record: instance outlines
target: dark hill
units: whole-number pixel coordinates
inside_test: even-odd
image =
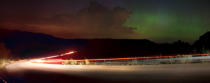
[[[70,39],[64,39],[58,38],[48,35],[36,33],[26,32],[14,30],[11,30],[1,29],[0,32],[1,33],[0,40],[2,42],[12,51],[13,55],[25,57],[38,56],[42,55],[43,54],[58,52],[62,50],[63,51],[65,51],[65,49],[70,49],[74,47],[78,47],[85,44],[83,40],[76,39],[78,40]]]
[[[187,44],[180,41],[173,44],[158,44],[148,40],[144,39],[133,40],[129,39],[64,39],[58,38],[48,35],[36,33],[27,32],[11,30],[2,29],[0,30],[1,34],[0,39],[11,51],[13,55],[13,56],[30,57],[37,56],[41,56],[49,54],[57,54],[62,53],[69,50],[76,50],[78,51],[77,55],[74,55],[74,58],[100,58],[121,57],[128,57],[141,56],[158,55],[163,54],[161,55],[168,54],[177,54],[190,53],[191,51],[190,45]]]

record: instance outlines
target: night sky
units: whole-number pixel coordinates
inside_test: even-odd
[[[47,34],[62,38],[102,38],[125,39],[149,39],[158,42],[169,42],[174,41],[181,40],[192,43],[201,35],[210,30],[210,1],[206,0],[5,0],[0,1],[0,28],[4,28],[9,29],[25,31]]]

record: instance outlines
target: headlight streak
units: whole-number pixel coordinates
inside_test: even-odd
[[[40,63],[47,62],[46,59],[50,59],[59,57],[63,56],[70,55],[76,52],[77,51],[72,51],[59,55],[51,56],[42,58],[34,59],[30,60],[30,62]],[[58,60],[59,59],[53,59],[55,60],[51,60],[51,62]],[[49,60],[48,62],[50,62]]]
[[[86,60],[95,62],[96,61],[113,61],[128,60],[135,60],[150,59],[161,59],[174,58],[183,57],[181,58],[185,57],[189,57],[188,58],[197,56],[201,56],[210,55],[208,54],[193,54],[189,55],[182,55],[176,56],[178,55],[166,56],[157,56],[141,57],[136,57],[120,58],[115,58],[99,59],[84,59],[74,60],[72,61],[81,62],[85,62]],[[36,63],[51,64],[62,64],[66,61],[71,61],[69,60],[55,59],[51,59],[53,58],[62,56],[69,55],[75,53],[74,51],[70,51],[70,52],[59,55],[47,57],[45,58],[43,58],[32,60],[29,62]]]

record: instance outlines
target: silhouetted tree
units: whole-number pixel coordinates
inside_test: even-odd
[[[176,52],[177,53],[188,53],[192,52],[192,49],[190,44],[186,42],[179,40],[175,42],[172,44],[172,46]]]
[[[205,35],[200,36],[199,40],[198,40],[193,44],[195,45],[193,45],[197,52],[202,52],[208,50],[210,50],[210,31],[204,34]]]
[[[159,50],[160,54],[167,54],[165,55],[170,54],[185,54],[192,53],[192,47],[189,43],[179,40],[177,41],[176,41],[172,43],[167,43],[159,44]]]

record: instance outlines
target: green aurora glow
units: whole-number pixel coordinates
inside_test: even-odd
[[[125,26],[135,28],[135,32],[137,32],[149,39],[160,42],[164,42],[166,41],[170,42],[178,40],[183,40],[189,42],[195,41],[195,40],[199,38],[199,36],[208,31],[209,30],[208,26],[203,21],[205,17],[198,15],[193,14],[189,15],[177,14],[178,13],[168,12],[164,12],[160,11],[154,12],[144,12],[134,11],[130,18],[128,19],[126,24],[125,25]]]

